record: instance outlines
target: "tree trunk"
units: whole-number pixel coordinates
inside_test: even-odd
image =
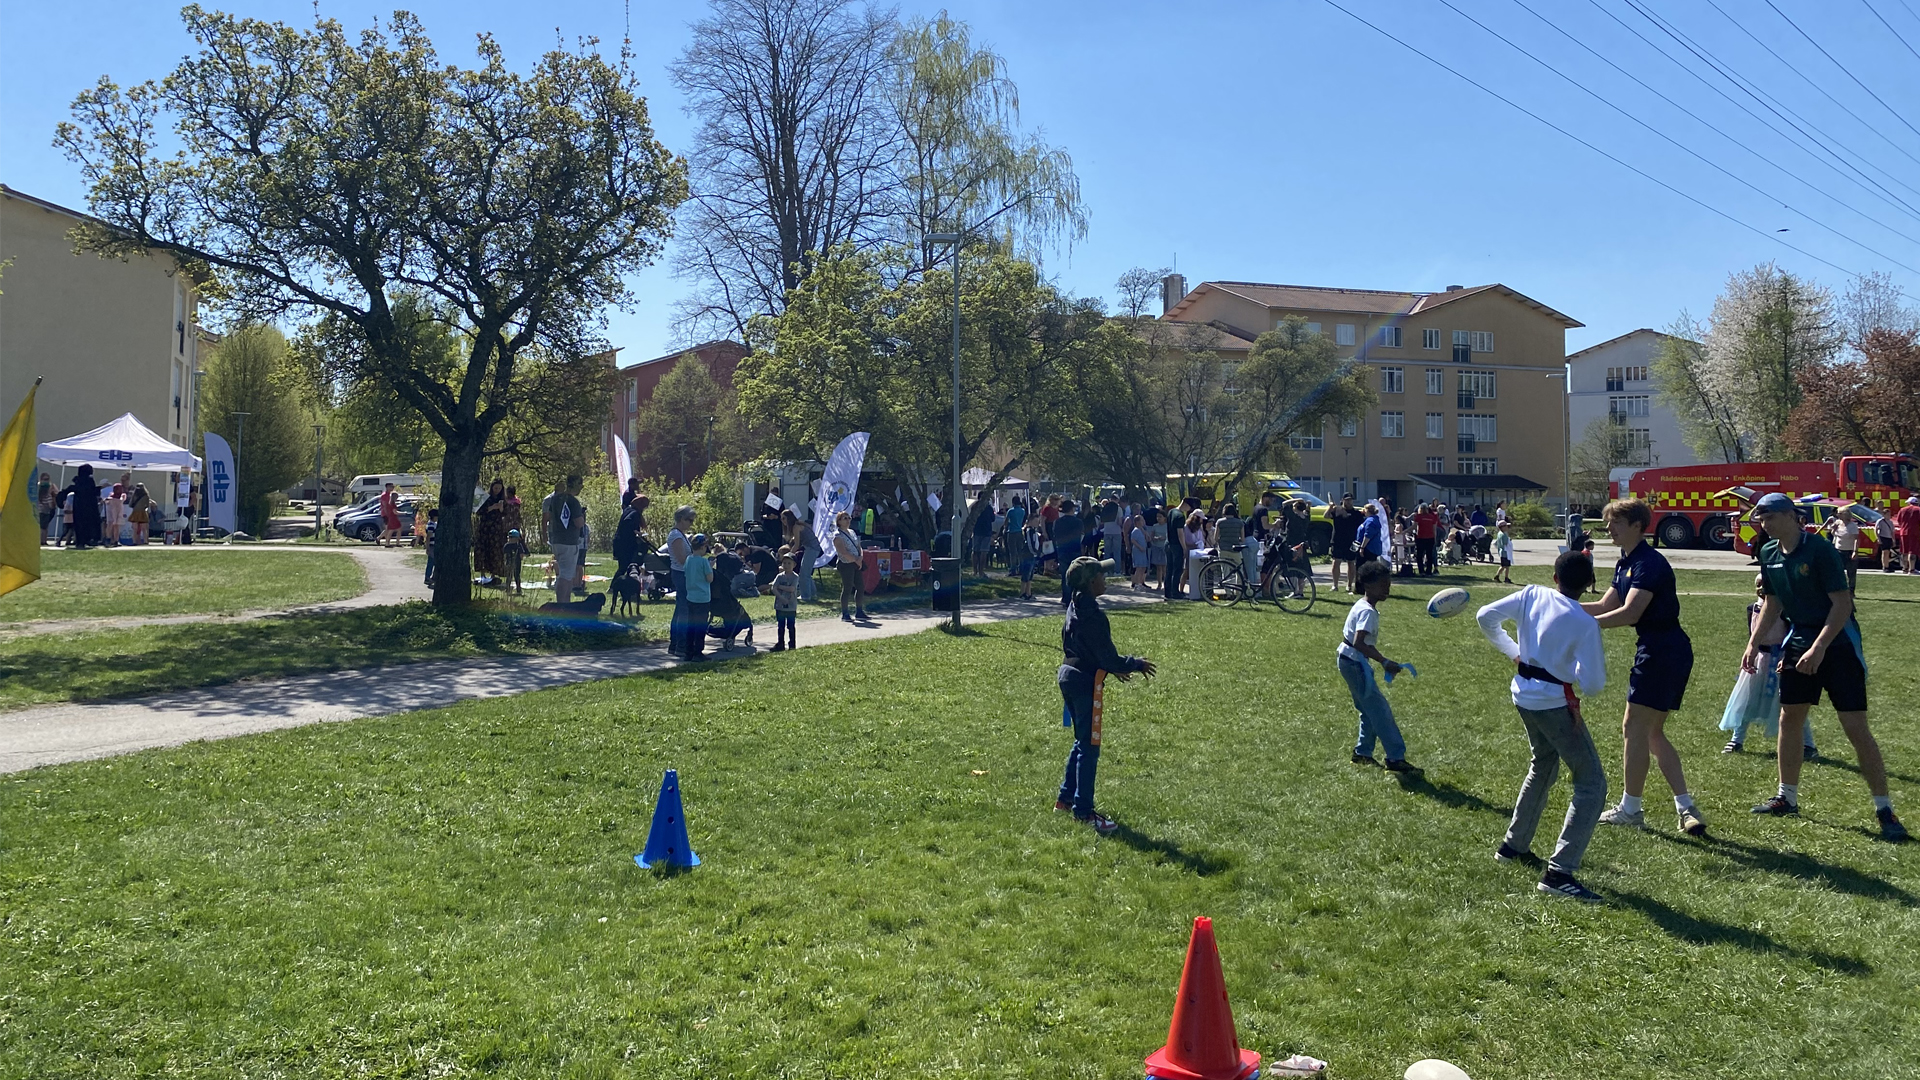
[[[443,463],[438,522],[435,539],[433,604],[438,607],[461,607],[472,600],[472,569],[471,552],[474,518],[473,494],[480,477],[484,447],[484,438],[470,437],[457,443],[448,442]]]

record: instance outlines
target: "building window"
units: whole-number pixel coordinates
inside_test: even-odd
[[[1386,438],[1403,438],[1405,432],[1404,413],[1399,411],[1382,411],[1381,416],[1381,437]]]
[[[1429,473],[1437,473],[1444,472],[1445,466],[1445,461],[1444,457],[1436,456],[1429,456],[1425,458],[1425,471]]]
[[[637,409],[638,405],[638,381],[636,377],[627,381],[627,407],[630,412]]]
[[[1396,326],[1381,327],[1379,334],[1379,344],[1383,347],[1398,348],[1402,346],[1402,327]]]
[[[1630,428],[1624,432],[1620,444],[1621,465],[1644,467],[1652,465],[1652,434],[1650,429],[1638,428]]]
[[[1354,324],[1336,323],[1335,338],[1336,344],[1342,346],[1353,346],[1356,342],[1356,328]]]
[[[1470,439],[1477,443],[1488,443],[1497,441],[1497,416],[1493,414],[1458,414],[1456,432],[1463,442]]]
[[[637,445],[639,428],[637,417],[630,417],[627,422],[626,429],[626,440],[630,451]]]
[[[1290,435],[1288,441],[1290,448],[1296,450],[1324,450],[1324,444],[1323,435],[1317,433],[1310,435]]]
[[[1310,334],[1317,334],[1321,333],[1322,327],[1321,323],[1313,321],[1306,322],[1306,331]]]
[[[1346,418],[1341,421],[1340,428],[1340,436],[1344,438],[1352,438],[1357,436],[1357,431],[1358,423],[1357,418]]]
[[[1458,462],[1457,474],[1466,475],[1494,475],[1498,472],[1497,463],[1497,458],[1487,457],[1461,457]]]
[[[1442,332],[1438,329],[1424,329],[1422,332],[1423,348],[1436,351],[1442,348]]]
[[[1494,399],[1496,387],[1495,371],[1460,371],[1458,375],[1458,396],[1457,407],[1463,409],[1475,409],[1477,401]]]
[[[1492,332],[1474,331],[1470,333],[1471,351],[1477,353],[1492,353],[1494,349]]]
[[[1609,415],[1614,423],[1623,424],[1630,418],[1647,418],[1650,414],[1650,396],[1643,395],[1609,397]]]
[[[1426,426],[1426,437],[1430,439],[1439,439],[1444,437],[1443,422],[1443,413],[1430,412],[1425,414]]]
[[[1404,369],[1399,367],[1382,367],[1381,372],[1381,393],[1404,393]]]
[[[1318,476],[1303,476],[1293,476],[1294,481],[1303,489],[1309,491],[1319,491],[1322,487],[1322,478]]]
[[[1426,380],[1426,394],[1440,396],[1443,392],[1444,374],[1443,369],[1428,368],[1425,372]],[[1437,330],[1429,333],[1438,334]]]
[[[1649,381],[1650,372],[1647,366],[1635,366],[1609,367],[1606,370],[1606,391],[1611,392],[1623,392],[1629,383],[1643,383]]]

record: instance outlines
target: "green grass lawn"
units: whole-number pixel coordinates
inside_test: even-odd
[[[1773,786],[1766,755],[1720,756],[1718,721],[1745,624],[1739,597],[1691,597],[1683,608],[1700,659],[1689,702],[1670,724],[1714,836],[1679,838],[1656,778],[1648,834],[1602,831],[1581,876],[1612,901],[1595,909],[1538,898],[1531,874],[1490,860],[1527,761],[1502,662],[1469,620],[1428,620],[1408,589],[1383,609],[1384,649],[1422,672],[1388,691],[1425,777],[1406,781],[1346,762],[1354,720],[1331,658],[1343,606],[1323,603],[1310,617],[1175,604],[1115,612],[1119,643],[1160,661],[1163,678],[1111,691],[1100,800],[1126,827],[1104,840],[1049,810],[1067,744],[1053,682],[1058,621],[1048,618],[852,645],[58,767],[0,779],[0,1077],[400,1077],[1139,1077],[1142,1057],[1163,1042],[1192,916],[1214,917],[1242,1042],[1274,1058],[1300,1050],[1333,1061],[1333,1078],[1397,1079],[1412,1060],[1437,1055],[1494,1078],[1815,1076],[1872,1080],[1920,1074],[1919,851],[1871,840],[1870,805],[1828,708],[1814,714],[1830,762],[1808,766],[1800,820],[1754,819],[1745,810]],[[1901,806],[1920,819],[1916,591],[1899,582],[1861,603],[1881,736]],[[662,768],[678,768],[701,868],[677,876],[637,869]],[[1630,633],[1608,634],[1613,683],[1588,706],[1615,789]]]
[[[365,576],[351,556],[335,553],[256,553],[252,552],[71,550],[45,548],[41,551],[42,575],[39,580],[0,598],[0,624],[39,620],[191,614],[220,614],[318,603],[357,596],[367,588]]]

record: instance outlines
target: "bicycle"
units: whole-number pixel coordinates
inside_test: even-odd
[[[1254,602],[1268,600],[1287,613],[1306,613],[1317,600],[1317,591],[1302,545],[1296,545],[1274,566],[1264,571],[1257,587],[1249,587],[1238,553],[1222,554],[1214,548],[1200,570],[1200,589],[1203,597],[1213,606],[1235,606],[1244,600]]]

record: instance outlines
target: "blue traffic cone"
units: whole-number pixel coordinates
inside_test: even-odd
[[[665,772],[644,852],[633,857],[641,868],[670,867],[686,868],[700,865],[700,859],[692,850],[685,822],[676,770],[669,769]]]

